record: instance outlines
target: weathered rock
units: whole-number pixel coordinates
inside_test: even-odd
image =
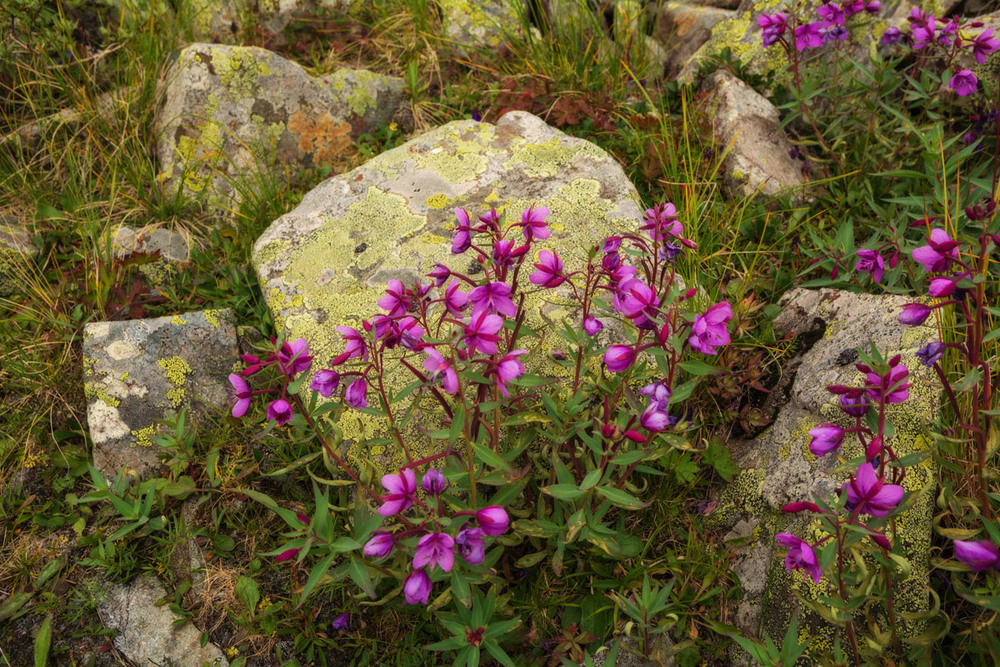
[[[14,217],[0,214],[0,298],[5,298],[21,292],[24,281],[18,276],[24,273],[27,265],[35,260],[39,254],[39,250],[33,245],[31,236],[23,226],[19,225]]]
[[[162,228],[149,229],[133,228],[124,226],[119,229],[113,242],[115,255],[120,258],[124,258],[134,254],[147,254],[160,253],[160,257],[168,262],[184,263],[189,260],[190,252],[188,239],[183,233]]]
[[[799,164],[789,155],[792,145],[783,131],[779,129],[780,116],[774,105],[735,76],[720,70],[706,79],[705,86],[710,92],[707,102],[712,120],[715,139],[722,150],[727,150],[724,161],[725,172],[724,185],[731,194],[739,197],[759,194],[774,195],[788,189],[802,186],[805,182]]]
[[[753,636],[762,628],[765,634],[780,643],[792,615],[797,612],[804,636],[810,636],[811,655],[828,648],[836,631],[794,600],[794,588],[811,597],[832,594],[831,583],[826,577],[818,585],[783,566],[784,551],[775,547],[775,534],[789,531],[806,539],[816,538],[817,525],[806,516],[782,514],[781,508],[792,502],[828,499],[849,476],[833,455],[817,458],[808,450],[809,431],[822,421],[849,427],[855,423],[840,410],[837,398],[825,390],[831,384],[858,386],[863,376],[856,369],[857,349],[874,343],[885,356],[901,353],[912,383],[907,402],[891,405],[886,413],[896,432],[891,444],[900,457],[929,448],[924,432],[936,411],[937,395],[935,376],[916,359],[915,350],[936,338],[936,331],[928,327],[902,327],[896,319],[906,297],[861,295],[829,289],[809,290],[795,288],[780,301],[783,311],[775,321],[776,328],[805,342],[817,342],[783,372],[795,374],[787,400],[771,427],[752,441],[729,443],[735,459],[743,469],[725,490],[711,520],[732,529],[726,539],[736,542],[733,570],[741,579],[743,596],[735,612],[734,624]],[[926,610],[933,495],[935,472],[928,460],[908,468],[903,487],[916,495],[908,509],[897,516],[898,535],[913,572],[897,589],[897,613]],[[846,460],[863,454],[854,440],[846,439],[841,452]],[[899,630],[904,637],[919,631],[915,622],[902,621]]]
[[[303,169],[334,161],[345,154],[355,138],[393,120],[404,99],[403,80],[363,70],[343,69],[322,77],[311,77],[299,65],[261,48],[196,44],[185,48],[166,76],[165,102],[156,119],[157,148],[161,177],[168,192],[182,190],[185,195],[204,199],[212,207],[229,208],[240,199],[237,183],[251,184],[282,163]]]
[[[735,12],[708,6],[701,6],[678,2],[666,2],[661,7],[658,15],[654,35],[667,51],[665,67],[667,79],[673,78],[681,71],[688,60],[698,49],[710,39],[713,28],[721,22],[735,17]]]
[[[567,267],[583,266],[588,249],[615,229],[636,229],[642,218],[637,193],[619,164],[601,148],[553,129],[533,115],[519,111],[506,114],[495,124],[455,121],[378,156],[357,169],[324,182],[304,197],[298,208],[274,222],[256,243],[252,257],[266,298],[279,328],[290,338],[306,337],[316,358],[314,370],[344,349],[342,338],[334,329],[341,324],[357,326],[372,314],[389,278],[411,283],[439,262],[464,273],[470,270],[470,256],[449,253],[455,207],[464,207],[476,216],[493,206],[504,207],[515,216],[532,204],[550,207],[551,242],[544,245],[559,252]],[[539,292],[528,305],[530,327],[546,330],[545,317],[556,319],[568,316],[561,306],[547,303]],[[366,415],[340,422],[348,440],[357,440]],[[543,338],[540,349],[550,351],[554,342]]]
[[[98,604],[98,613],[105,626],[118,632],[113,644],[133,663],[142,667],[171,665],[197,667],[228,667],[229,663],[219,648],[210,643],[201,647],[201,632],[190,622],[175,627],[174,622],[178,619],[166,605],[156,605],[158,601],[166,596],[166,592],[153,575],[144,575],[130,583],[116,586],[109,590],[105,599]]]
[[[505,42],[505,33],[518,32],[521,22],[520,10],[515,1],[507,0],[436,0],[442,14],[442,21],[445,39],[453,43],[453,47],[458,55],[469,56],[483,49],[494,51]]]
[[[187,0],[183,21],[190,29],[192,39],[199,42],[238,44],[243,31],[248,27],[248,21],[258,29],[264,31],[274,44],[284,44],[284,31],[295,19],[315,17],[318,13],[326,15],[336,12],[346,12],[355,13],[366,4],[363,0]]]
[[[157,449],[151,440],[157,433],[156,422],[184,408],[192,408],[194,417],[208,409],[222,409],[228,402],[227,375],[231,373],[238,356],[236,333],[229,310],[208,310],[154,319],[91,323],[85,326],[83,348],[85,392],[88,404],[88,423],[94,447],[94,465],[107,476],[114,477],[123,467],[143,475],[158,468]]]

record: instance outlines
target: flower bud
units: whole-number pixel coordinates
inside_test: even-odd
[[[820,512],[822,511],[815,503],[803,501],[801,502],[796,502],[785,505],[782,509],[783,512],[791,513],[795,513],[803,511]]]
[[[298,548],[293,548],[285,551],[275,557],[275,562],[278,563],[287,561],[292,559],[299,553],[300,549]]]

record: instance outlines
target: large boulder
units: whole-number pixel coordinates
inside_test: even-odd
[[[358,136],[371,131],[393,120],[404,101],[403,80],[363,70],[342,69],[325,76],[312,77],[297,64],[261,48],[195,44],[184,49],[165,76],[165,101],[157,116],[155,126],[160,175],[167,192],[204,199],[210,207],[227,209],[240,199],[239,185],[267,179],[276,167],[287,164],[298,169],[333,163],[344,155]]]
[[[929,449],[926,431],[937,410],[936,377],[915,358],[916,350],[937,338],[931,327],[902,327],[896,319],[907,298],[856,294],[832,289],[810,290],[795,288],[779,301],[783,311],[775,321],[776,329],[798,339],[805,351],[783,370],[783,381],[768,400],[781,404],[775,422],[764,432],[749,442],[730,442],[730,449],[743,470],[726,488],[709,520],[729,532],[727,538],[737,545],[732,568],[741,580],[743,595],[735,610],[734,623],[746,633],[757,637],[761,631],[780,644],[793,613],[799,616],[800,637],[809,637],[811,657],[828,650],[838,630],[796,602],[794,590],[813,600],[835,594],[830,577],[824,576],[819,585],[784,567],[784,550],[775,545],[775,534],[786,531],[807,539],[815,538],[819,525],[808,516],[783,514],[780,509],[791,502],[827,499],[846,481],[849,470],[832,454],[818,459],[808,450],[809,431],[821,422],[832,422],[847,428],[855,423],[840,410],[837,398],[825,389],[832,384],[859,386],[863,376],[856,370],[857,349],[874,343],[883,355],[901,354],[912,384],[907,401],[889,406],[887,416],[896,429],[891,444],[900,457]],[[926,609],[935,471],[929,458],[909,467],[902,486],[915,495],[907,510],[897,515],[896,524],[903,553],[913,570],[897,589],[897,617]],[[846,460],[863,455],[855,440],[846,437],[841,453]],[[901,620],[899,629],[904,638],[920,632],[917,622]]]
[[[342,324],[358,327],[362,319],[372,317],[389,278],[412,284],[439,262],[467,274],[482,270],[468,254],[452,255],[450,249],[455,207],[464,207],[476,216],[495,206],[517,216],[530,205],[548,206],[551,237],[545,245],[559,252],[568,268],[583,265],[589,248],[614,230],[635,229],[643,218],[638,195],[619,164],[609,154],[592,143],[560,133],[529,113],[517,111],[504,115],[496,124],[454,121],[380,155],[355,170],[326,181],[305,196],[297,208],[274,222],[254,245],[253,259],[265,296],[279,330],[289,338],[308,338],[315,357],[314,370],[343,349],[343,340],[335,328]],[[537,293],[529,304],[529,326],[545,331],[547,319],[568,318],[568,311]],[[367,415],[341,421],[346,440],[356,440],[364,428],[375,429]],[[550,352],[558,344],[544,337],[540,349]]]
[[[728,72],[721,70],[711,75],[705,82],[704,87],[709,93],[706,100],[708,115],[712,120],[713,134],[719,148],[726,151],[724,161],[725,172],[723,182],[730,195],[738,197],[750,197],[758,194],[771,195],[791,191],[800,200],[803,194],[797,191],[806,183],[799,164],[792,156],[793,147],[784,131],[779,129],[780,117],[778,110],[773,104],[742,81]]]
[[[94,446],[94,464],[105,476],[113,478],[124,468],[142,476],[159,469],[158,448],[153,441],[158,432],[158,422],[185,408],[191,409],[193,418],[208,410],[221,410],[228,402],[227,377],[238,360],[237,334],[229,310],[208,310],[152,319],[90,323],[85,326],[83,347],[84,381],[89,429]]]

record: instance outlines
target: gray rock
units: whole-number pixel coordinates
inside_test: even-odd
[[[241,199],[239,186],[259,187],[281,164],[303,169],[333,162],[344,155],[357,137],[393,120],[404,101],[403,80],[363,70],[342,69],[325,76],[312,77],[297,64],[261,48],[194,44],[184,49],[165,76],[165,101],[155,120],[160,177],[168,193],[180,191],[186,196],[204,200],[211,208],[226,209]]]
[[[276,45],[285,44],[284,31],[294,20],[339,12],[358,13],[366,4],[364,0],[186,0],[182,17],[183,25],[188,26],[193,41],[227,44],[238,44],[241,36],[247,28],[252,27],[262,31]]]
[[[31,235],[26,228],[17,223],[16,217],[0,214],[0,298],[10,297],[23,291],[24,273],[30,269],[26,268],[39,256],[39,250],[33,245]]]
[[[117,232],[113,244],[116,257],[125,258],[135,253],[144,254],[151,254],[159,252],[161,258],[167,261],[177,263],[184,263],[188,261],[190,254],[188,238],[183,233],[162,228],[148,229],[133,228],[122,226]]]
[[[505,33],[517,33],[521,25],[521,10],[516,0],[436,0],[442,14],[442,22],[445,39],[450,42],[458,55],[468,57],[485,49],[489,52],[495,52],[506,40]]]
[[[201,632],[190,622],[175,627],[174,622],[179,619],[164,605],[157,605],[158,601],[166,596],[166,592],[154,576],[145,574],[130,583],[116,586],[109,590],[106,598],[98,604],[98,613],[105,626],[118,632],[113,644],[133,663],[141,667],[200,667],[207,665],[214,667],[228,667],[229,663],[218,647],[208,642],[203,648],[200,641]]]
[[[357,169],[324,182],[305,196],[297,208],[274,222],[256,242],[252,257],[266,298],[279,330],[291,339],[303,337],[310,341],[315,371],[343,349],[343,340],[334,327],[343,324],[359,327],[361,319],[371,317],[390,277],[412,282],[439,262],[466,273],[472,257],[449,253],[455,207],[465,207],[474,217],[497,205],[515,216],[532,204],[550,207],[550,247],[559,253],[568,268],[583,265],[588,249],[614,230],[636,229],[642,218],[637,193],[619,164],[604,150],[591,143],[559,132],[527,112],[510,112],[495,124],[455,121],[378,156]],[[570,317],[569,311],[536,293],[528,305],[528,326],[545,332],[548,320]],[[354,442],[367,427],[369,435],[380,427],[368,415],[340,422],[347,440]],[[559,374],[559,366],[551,362],[536,372]],[[553,343],[541,340],[542,350]]]
[[[705,88],[709,90],[709,115],[712,119],[714,136],[721,149],[727,151],[724,161],[725,172],[724,185],[733,196],[775,195],[785,190],[801,187],[805,183],[799,164],[789,154],[792,145],[783,131],[778,129],[780,118],[778,111],[769,101],[735,76],[720,70],[706,79]]]
[[[805,516],[782,514],[781,507],[793,502],[829,499],[848,477],[833,455],[817,458],[808,451],[809,431],[822,421],[853,427],[853,421],[841,412],[836,398],[825,389],[830,384],[858,385],[862,376],[855,368],[856,349],[874,343],[884,355],[900,353],[910,373],[910,396],[906,402],[889,406],[888,417],[895,427],[894,449],[900,457],[929,447],[924,434],[937,406],[936,378],[914,356],[918,348],[936,339],[936,331],[928,327],[903,327],[896,319],[907,297],[860,295],[831,289],[809,290],[795,288],[780,301],[783,311],[775,321],[777,331],[819,340],[799,358],[787,398],[772,426],[752,441],[729,443],[733,456],[743,469],[725,490],[711,520],[731,530],[725,538],[733,543],[733,570],[741,580],[743,595],[735,611],[734,623],[746,633],[756,636],[760,630],[780,644],[792,614],[798,609],[800,627],[808,626],[812,656],[829,642],[836,630],[796,603],[793,589],[811,597],[829,593],[825,578],[818,587],[804,580],[801,572],[787,572],[783,566],[784,550],[775,547],[774,536],[781,531],[806,536],[809,520]],[[903,488],[916,493],[916,503],[896,518],[901,544],[914,570],[897,591],[900,611],[915,612],[926,609],[935,468],[928,461],[908,468]],[[918,623],[902,620],[900,630],[904,637],[920,632]],[[842,453],[846,459],[862,454],[852,439]]]
[[[660,7],[654,33],[657,39],[667,51],[665,67],[665,74],[668,79],[676,76],[698,49],[710,39],[712,30],[717,24],[735,17],[735,12],[710,6],[703,6],[677,2],[666,2]]]
[[[94,464],[105,476],[114,477],[124,466],[142,476],[159,468],[157,450],[152,441],[157,432],[156,423],[184,407],[193,409],[193,415],[224,408],[228,402],[227,375],[232,372],[238,356],[235,328],[229,310],[208,310],[154,319],[90,323],[85,326],[83,347],[84,388],[88,404],[88,423],[94,447]]]

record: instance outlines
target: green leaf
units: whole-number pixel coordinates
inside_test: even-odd
[[[483,641],[483,646],[491,656],[499,662],[507,667],[516,667],[516,664],[496,642],[492,640]]]
[[[484,464],[492,469],[508,472],[512,470],[511,466],[504,459],[487,447],[479,444],[473,444],[472,447],[477,458]]]
[[[298,603],[296,609],[300,608],[314,588],[317,586],[328,571],[332,564],[333,560],[337,555],[336,553],[329,553],[326,557],[313,567],[305,585],[300,594],[300,598]]]
[[[51,616],[47,616],[44,621],[35,639],[34,648],[34,663],[35,667],[45,667],[48,663],[48,656],[50,648],[52,635],[52,621]]]
[[[182,476],[176,480],[168,483],[162,488],[162,493],[167,496],[181,500],[185,499],[193,493],[197,491],[197,486],[194,480],[189,476]]]
[[[600,468],[596,468],[588,473],[584,478],[580,485],[580,489],[587,490],[593,487],[599,483],[603,475],[604,471]]]
[[[536,565],[546,558],[548,551],[541,551],[525,555],[517,560],[515,564],[516,567],[521,568],[528,569]]]
[[[454,650],[460,649],[464,646],[469,647],[468,640],[463,636],[454,636],[447,639],[428,645],[424,647],[427,650],[437,651]]]
[[[260,595],[258,585],[252,578],[245,576],[240,576],[235,587],[235,591],[237,595],[251,615],[255,613],[257,606],[260,601]]]
[[[373,599],[377,596],[367,567],[360,559],[352,558],[349,567],[349,574],[351,579],[362,589],[369,598]]]
[[[11,596],[0,606],[0,622],[3,622],[14,616],[32,597],[32,593],[19,593]]]
[[[692,360],[679,363],[679,366],[688,373],[695,376],[704,376],[717,374],[721,372],[721,369],[717,368],[698,360]]]
[[[330,546],[331,550],[337,553],[341,553],[360,549],[362,545],[352,538],[344,536],[346,537],[341,537],[334,541]]]
[[[600,486],[596,488],[597,493],[604,497],[616,506],[626,509],[631,509],[635,510],[647,507],[649,503],[644,503],[625,491],[612,487],[604,486]]]
[[[568,501],[576,500],[586,495],[586,491],[579,489],[576,485],[570,484],[555,484],[547,487],[543,487],[541,491],[558,499]]]

